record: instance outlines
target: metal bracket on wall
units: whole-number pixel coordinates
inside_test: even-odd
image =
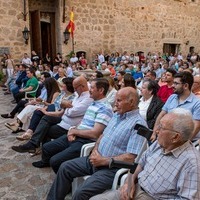
[[[63,23],[65,23],[65,0],[63,0]]]
[[[24,18],[24,21],[26,21],[26,17],[28,13],[26,11],[26,0],[22,0],[24,1],[23,5],[24,3],[24,12],[23,10],[22,14]]]

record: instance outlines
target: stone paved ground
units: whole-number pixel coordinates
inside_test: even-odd
[[[4,126],[4,122],[11,122],[13,119],[4,119],[0,117],[0,200],[41,200],[45,199],[55,175],[50,168],[40,169],[34,168],[31,163],[40,159],[40,155],[34,157],[30,157],[29,153],[21,154],[16,152],[11,149],[11,145],[18,145],[22,143],[15,139],[16,135],[11,133],[11,131]],[[3,95],[2,87],[0,90],[0,114],[10,112],[14,105],[10,103],[12,99],[11,95]],[[71,199],[69,195],[66,199]]]

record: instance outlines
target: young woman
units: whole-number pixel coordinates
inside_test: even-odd
[[[60,92],[58,85],[55,79],[53,78],[47,78],[44,82],[44,87],[46,88],[47,94],[47,100],[42,102],[35,105],[28,105],[19,113],[17,117],[17,121],[12,123],[5,123],[5,126],[14,131],[14,132],[18,130],[19,126],[23,124],[23,127],[22,127],[24,130],[27,129],[29,124],[30,124],[30,120],[32,115],[35,110],[41,107],[44,107],[52,104],[58,96]]]

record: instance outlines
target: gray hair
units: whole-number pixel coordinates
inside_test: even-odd
[[[183,108],[175,108],[170,113],[174,114],[176,118],[173,123],[173,130],[177,131],[177,132],[181,133],[182,137],[183,140],[186,141],[190,139],[191,139],[193,133],[194,127],[194,123],[192,117],[192,113],[190,111]]]

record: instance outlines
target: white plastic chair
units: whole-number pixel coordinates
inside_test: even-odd
[[[95,144],[95,142],[93,143],[84,144],[81,149],[80,157],[83,157],[89,155],[93,148],[94,148]],[[72,185],[72,195],[74,194],[77,188],[81,185],[82,185],[82,183],[90,176],[81,176],[83,177],[78,177],[73,180]]]
[[[38,84],[35,90],[31,91],[29,91],[25,92],[25,99],[31,99],[35,97],[28,97],[28,95],[36,93],[39,87],[39,84]]]
[[[122,169],[119,169],[115,175],[112,187],[112,190],[118,189],[119,185],[120,187],[122,183],[124,183],[121,178],[124,176],[126,176],[123,178],[125,182],[125,179],[127,176],[129,170],[124,168],[120,168]],[[139,160],[141,157],[143,153],[148,147],[148,143],[146,139],[145,139],[142,145],[141,151],[140,152],[137,156],[134,162],[137,163],[139,162]],[[120,185],[117,184],[120,182]]]
[[[113,182],[112,188],[113,190],[118,188],[119,187],[118,182],[119,184],[120,176],[121,178],[123,174],[127,174],[128,173],[128,169],[122,168],[123,169],[119,169],[115,175]],[[86,179],[90,177],[89,175],[87,176],[79,177],[75,178],[72,184],[72,195],[74,194],[76,190]],[[96,143],[91,143],[83,145],[81,150],[80,157],[89,155],[89,154],[93,148],[95,144]],[[138,162],[143,152],[147,149],[148,145],[148,143],[146,139],[145,139],[142,145],[141,151],[140,152],[136,158],[135,162]]]
[[[196,146],[195,147],[199,152],[200,150],[200,146],[199,148],[200,144],[200,140],[198,140],[192,143],[194,145],[192,146]]]

